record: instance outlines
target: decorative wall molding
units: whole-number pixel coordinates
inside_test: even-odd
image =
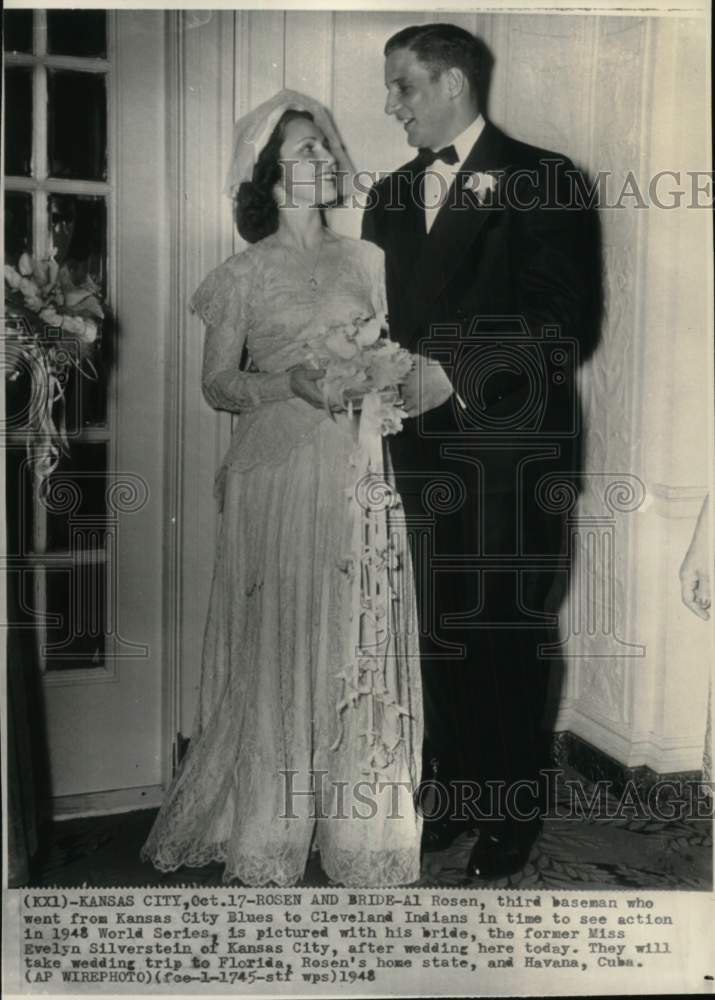
[[[51,801],[51,817],[53,821],[59,821],[95,815],[118,814],[137,810],[158,808],[163,798],[163,785],[151,785],[132,788],[118,789],[55,797]]]
[[[557,767],[569,766],[592,782],[606,781],[613,796],[621,796],[628,787],[636,790],[639,795],[646,794],[651,787],[658,782],[671,782],[676,786],[672,792],[677,799],[679,785],[689,783],[695,784],[702,781],[702,770],[679,767],[654,768],[646,765],[628,766],[570,731],[566,730],[554,733],[551,746],[552,758]]]
[[[616,722],[596,704],[588,704],[584,710],[584,698],[581,694],[560,706],[554,726],[555,731],[567,730],[601,748],[607,753],[619,759],[625,760],[630,750],[630,725],[625,721]]]
[[[180,556],[182,513],[183,445],[181,430],[183,402],[183,381],[181,377],[184,329],[180,306],[182,251],[181,235],[184,210],[184,148],[185,144],[183,99],[184,81],[182,14],[178,11],[166,12],[167,53],[167,167],[170,236],[169,247],[170,251],[167,342],[167,383],[165,427],[166,451],[164,485],[167,515],[165,526],[163,606],[162,610],[165,636],[165,659],[162,692],[162,724],[161,735],[162,757],[162,782],[167,785],[172,775],[174,762],[173,741],[179,726],[179,704],[181,651],[181,614],[182,582]]]
[[[703,500],[708,492],[708,488],[704,486],[678,486],[661,483],[652,483],[649,489],[649,494],[653,501],[653,511],[661,517],[671,519],[694,519],[698,516]]]
[[[595,706],[581,700],[563,703],[559,708],[553,728],[556,733],[568,732],[577,740],[581,740],[625,767],[649,767],[654,773],[663,774],[681,771],[696,771],[702,768],[704,741],[704,729],[676,736],[668,736],[649,730],[637,730],[631,724],[616,725]]]
[[[191,731],[201,663],[201,651],[218,522],[212,482],[230,435],[230,417],[212,411],[203,399],[201,389],[203,326],[188,310],[189,298],[206,274],[235,250],[231,206],[223,191],[235,112],[236,21],[245,15],[227,11],[215,11],[197,21],[191,11],[167,12],[169,60],[169,142],[167,147],[170,188],[171,247],[170,316],[168,339],[166,438],[167,442],[166,485],[170,514],[166,524],[165,591],[164,611],[167,637],[166,676],[162,733],[164,781],[170,777],[176,733]]]

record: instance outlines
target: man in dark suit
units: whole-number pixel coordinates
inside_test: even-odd
[[[521,869],[540,828],[539,761],[548,661],[538,650],[550,637],[545,603],[555,579],[568,563],[562,528],[563,481],[575,470],[578,418],[574,382],[580,338],[592,318],[593,296],[588,264],[586,222],[574,199],[575,170],[565,157],[515,141],[483,118],[479,104],[482,44],[465,30],[448,24],[426,24],[402,30],[385,46],[386,113],[396,117],[418,155],[399,170],[380,179],[369,192],[362,234],[385,250],[389,322],[393,337],[422,358],[405,396],[410,419],[389,445],[410,533],[420,618],[426,741],[423,779],[436,776],[438,794],[425,821],[425,847],[441,847],[471,823],[481,830],[468,864],[469,875],[493,880]]]

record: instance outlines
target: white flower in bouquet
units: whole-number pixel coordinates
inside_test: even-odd
[[[329,358],[332,354],[336,359],[349,360],[353,358],[358,354],[359,348],[354,337],[349,335],[346,328],[340,327],[328,335],[325,339],[323,346],[328,353]]]
[[[387,338],[387,319],[384,314],[378,316],[356,317],[351,323],[332,326],[313,333],[306,341],[309,360],[318,367],[325,369],[322,387],[327,409],[346,408],[350,411],[370,394],[374,397],[371,413],[378,416],[382,434],[397,433],[407,415],[402,408],[398,387],[405,382],[413,363],[412,355]]]
[[[387,321],[385,316],[380,316],[365,320],[359,324],[355,337],[355,341],[360,348],[367,347],[377,342],[386,328]]]
[[[100,302],[100,290],[90,277],[86,276],[80,285],[75,285],[69,275],[61,272],[58,291],[62,296],[65,306],[72,312],[95,317],[100,320],[105,317]]]
[[[33,274],[33,258],[26,252],[20,256],[18,263],[18,270],[21,276],[28,277]]]
[[[99,324],[104,317],[99,288],[88,275],[79,284],[75,284],[67,267],[60,268],[54,258],[37,262],[29,253],[23,253],[20,257],[16,268],[8,265],[4,266],[4,277],[10,296],[7,300],[10,316],[18,306],[27,319],[27,312],[35,314],[45,327],[60,329],[65,333],[78,338],[81,345],[88,346],[96,341],[99,331]],[[35,338],[44,334],[43,329],[32,331]],[[21,302],[13,292],[23,297]]]
[[[403,421],[408,415],[403,406],[399,397],[395,394],[390,398],[387,394],[382,393],[378,395],[379,402],[375,414],[376,418],[379,423],[381,436],[398,433],[402,429]]]
[[[17,287],[24,298],[24,306],[34,312],[39,312],[42,308],[44,304],[44,300],[35,281],[27,277],[21,277]]]
[[[4,277],[5,281],[11,290],[18,290],[22,280],[21,276],[15,268],[9,265],[4,265]]]
[[[63,332],[77,337],[82,344],[89,345],[97,341],[98,329],[96,322],[89,318],[69,314],[61,315],[51,307],[40,312],[40,318],[44,319],[48,325],[61,327]]]
[[[402,348],[395,342],[388,340],[382,340],[368,360],[370,365],[369,376],[373,388],[377,390],[389,389],[404,384],[414,364],[414,360],[410,353]]]

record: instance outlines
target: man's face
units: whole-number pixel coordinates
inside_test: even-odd
[[[388,94],[385,107],[386,114],[393,114],[403,124],[409,145],[416,147],[428,147],[439,148],[453,139],[454,104],[450,97],[447,82],[447,75],[443,73],[433,80],[429,67],[421,63],[415,53],[408,49],[395,49],[386,57],[385,70],[385,83]]]

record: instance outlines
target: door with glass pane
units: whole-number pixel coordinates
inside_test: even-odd
[[[62,307],[81,299],[82,290],[93,289],[105,312],[97,341],[89,348],[59,328],[43,328],[41,350],[27,348],[37,328],[6,325],[6,437],[11,625],[32,636],[33,663],[26,666],[42,676],[44,717],[52,792],[58,812],[153,801],[160,780],[159,737],[162,505],[163,284],[163,149],[157,140],[164,131],[163,15],[99,11],[19,10],[5,12],[5,264],[36,281],[52,265]],[[47,352],[61,364],[42,365]]]

